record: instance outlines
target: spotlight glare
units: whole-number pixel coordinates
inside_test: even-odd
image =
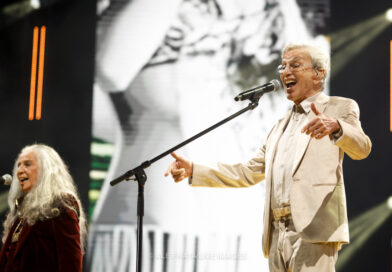
[[[388,208],[391,209],[392,209],[392,196],[390,196],[387,201]]]
[[[391,8],[387,10],[385,15],[386,19],[390,22],[392,22],[392,8]]]

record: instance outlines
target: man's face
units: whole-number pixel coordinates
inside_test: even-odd
[[[39,166],[37,156],[35,151],[33,150],[29,150],[24,152],[19,156],[17,163],[17,176],[19,181],[21,185],[22,190],[26,193],[30,191],[36,183],[37,181]]]
[[[287,52],[283,55],[282,62],[282,71],[280,71],[280,77],[283,84],[285,88],[287,98],[297,104],[301,103],[305,99],[317,93],[316,87],[320,84],[320,76],[313,67],[311,58],[308,52],[304,49],[294,49]]]

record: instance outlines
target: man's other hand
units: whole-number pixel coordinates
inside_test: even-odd
[[[316,117],[311,121],[303,128],[301,132],[309,135],[309,133],[312,138],[320,139],[327,135],[329,135],[340,130],[340,126],[337,120],[326,115],[325,114],[318,111],[314,103],[312,103],[311,106],[312,111],[315,113]]]
[[[170,164],[167,170],[164,174],[166,178],[169,174],[171,174],[175,182],[179,182],[186,178],[190,177],[192,174],[193,170],[193,166],[192,162],[187,160],[181,156],[177,155],[176,153],[172,152],[171,154],[175,161]]]

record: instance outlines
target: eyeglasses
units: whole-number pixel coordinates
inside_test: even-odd
[[[292,72],[299,72],[304,71],[308,69],[314,69],[314,67],[312,66],[305,66],[299,63],[294,62],[287,65],[286,64],[282,65],[279,65],[277,68],[278,73],[282,74],[286,69],[287,68]]]

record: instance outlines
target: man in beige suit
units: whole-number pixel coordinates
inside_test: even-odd
[[[329,69],[329,56],[316,47],[305,45],[287,45],[282,54],[282,63],[278,69],[288,99],[294,102],[293,108],[271,130],[264,145],[255,157],[245,164],[230,165],[218,163],[214,166],[201,166],[172,153],[175,160],[169,167],[165,175],[171,174],[176,182],[190,177],[191,186],[220,187],[247,187],[256,184],[262,180],[266,179],[266,196],[262,248],[265,256],[269,258],[270,271],[334,271],[338,251],[342,245],[349,242],[348,224],[342,166],[344,153],[356,160],[367,158],[371,148],[371,141],[363,132],[359,119],[359,109],[356,102],[348,98],[327,96],[322,91]]]

